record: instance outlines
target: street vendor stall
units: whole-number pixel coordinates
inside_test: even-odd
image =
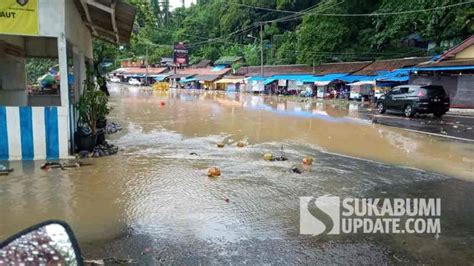
[[[221,79],[216,81],[215,84],[216,84],[215,88],[219,90],[234,91],[240,91],[244,83],[244,79],[242,78],[225,78],[225,77]]]

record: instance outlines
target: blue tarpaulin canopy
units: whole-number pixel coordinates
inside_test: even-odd
[[[186,77],[188,78],[184,78],[179,81],[181,83],[186,83],[190,82],[197,81],[197,79],[193,77]]]
[[[472,66],[448,66],[430,67],[418,67],[410,68],[411,71],[450,71],[469,70],[474,70],[474,66],[470,65]]]
[[[153,75],[149,77],[153,77],[155,81],[162,81],[169,76],[171,75]]]
[[[263,81],[267,79],[262,77],[256,76],[252,76],[254,77],[251,77],[247,80],[250,81]]]
[[[127,78],[141,78],[145,77],[145,75],[139,74],[134,74],[132,75],[126,75]]]
[[[211,71],[216,72],[218,72],[226,68],[226,66],[224,65],[217,65],[213,67]]]
[[[405,82],[409,80],[409,70],[403,69],[398,69],[391,72],[388,72],[382,73],[377,76],[375,80],[378,81],[384,81],[401,82]]]
[[[328,83],[340,78],[341,77],[345,76],[347,74],[330,74],[322,76],[307,75],[292,75],[288,74],[290,75],[275,75],[271,77],[265,79],[264,84],[266,85],[277,80],[299,81],[300,82],[305,83],[324,82],[328,82]]]
[[[375,76],[359,75],[349,75],[338,78],[338,79],[347,83],[351,83],[359,81],[363,81],[368,80],[373,78]]]
[[[347,75],[348,74],[342,73],[338,73],[336,74],[329,74],[321,76],[312,76],[305,79],[304,82],[316,82],[314,83],[320,82],[329,83],[333,81],[338,80]]]

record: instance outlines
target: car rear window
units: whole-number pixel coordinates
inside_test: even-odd
[[[442,86],[426,86],[421,88],[423,89],[421,90],[425,90],[427,96],[444,96],[447,94]]]

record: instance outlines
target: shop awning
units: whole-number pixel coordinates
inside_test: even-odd
[[[273,82],[279,80],[276,78],[269,78],[265,79],[263,84],[266,85],[267,85]]]
[[[329,85],[332,81],[316,81],[313,83],[317,86],[325,86]]]
[[[162,81],[166,78],[170,76],[171,75],[153,75],[150,77],[153,77],[155,81]]]
[[[314,76],[306,79],[304,82],[309,82],[313,83],[318,86],[325,86],[336,80],[340,80],[343,77],[347,75],[348,74],[341,73],[337,73],[339,74],[330,74],[322,76]]]
[[[369,81],[360,81],[349,84],[347,85],[352,86],[356,86],[371,85],[375,85],[375,80],[371,80]]]
[[[195,76],[196,80],[197,80],[205,82],[212,82],[218,79],[219,79],[220,76],[218,75],[197,75]]]
[[[188,77],[190,78],[185,78],[180,80],[179,82],[182,83],[186,83],[191,82],[198,81],[197,79],[193,77]]]
[[[249,78],[246,80],[251,82],[254,81],[263,81],[267,79],[262,77],[256,76],[254,76]]]
[[[75,0],[75,4],[83,20],[90,29],[93,35],[93,36],[115,43],[129,43],[131,33],[135,19],[136,12],[136,8],[122,0]]]

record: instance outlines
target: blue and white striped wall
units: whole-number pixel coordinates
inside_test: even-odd
[[[27,106],[23,107],[9,106],[0,106],[0,160],[35,160],[67,158],[69,156],[68,135],[68,124],[67,109],[63,107],[33,107]]]

